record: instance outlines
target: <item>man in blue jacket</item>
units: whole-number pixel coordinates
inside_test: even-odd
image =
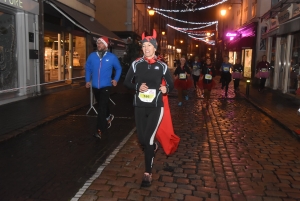
[[[97,51],[90,54],[87,60],[85,68],[86,74],[85,73],[86,84],[86,88],[90,88],[92,85],[92,88],[95,98],[99,105],[98,111],[97,124],[97,132],[93,135],[101,140],[102,133],[108,128],[109,128],[114,117],[114,116],[110,114],[109,107],[109,103],[110,91],[112,86],[116,86],[121,74],[122,68],[117,57],[113,54],[108,51],[108,46],[109,42],[107,37],[100,37],[97,41]],[[113,69],[115,69],[115,74],[113,79],[112,76]]]

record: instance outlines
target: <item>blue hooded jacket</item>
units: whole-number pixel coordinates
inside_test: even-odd
[[[117,81],[118,83],[122,70],[122,68],[118,59],[115,55],[109,52],[105,53],[102,59],[100,59],[97,52],[94,52],[89,55],[85,67],[85,78],[86,82],[90,82],[92,78],[92,87],[98,89],[109,86],[112,86],[111,79],[112,81],[112,74],[114,68],[115,70],[115,75],[113,79]]]

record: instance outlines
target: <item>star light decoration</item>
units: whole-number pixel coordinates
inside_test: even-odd
[[[194,8],[195,7],[197,3],[195,1],[191,2],[193,1],[191,0],[188,2],[183,4],[186,6],[186,10],[190,10],[195,11]],[[191,6],[191,8],[188,7]]]
[[[214,1],[216,0],[205,0],[205,1],[213,3],[211,4],[197,8],[191,7],[194,9],[186,9],[180,10],[182,9],[178,10],[180,9],[171,10],[158,8],[153,8],[157,13],[157,11],[164,12],[185,12],[198,11],[210,8],[224,3],[228,1],[229,0],[220,0],[216,2]],[[187,3],[191,2],[192,3],[196,3],[200,1],[194,0],[175,0],[171,1],[171,2],[175,1],[176,3],[180,2],[181,3]]]

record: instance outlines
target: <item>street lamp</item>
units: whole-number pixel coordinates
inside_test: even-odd
[[[225,16],[227,11],[224,9],[221,10],[221,15],[224,16]]]
[[[153,16],[155,13],[156,12],[152,9],[150,9],[148,10],[149,16]]]
[[[181,45],[183,42],[183,40],[180,40]]]
[[[151,16],[154,16],[155,12],[151,7],[148,7],[149,21],[149,35],[152,29],[151,28]]]
[[[221,16],[223,17],[222,22],[222,32],[221,33],[223,34],[219,34],[222,36],[222,44],[221,45],[222,59],[224,55],[223,56],[224,49],[223,51],[224,45],[224,37],[225,39],[224,35],[225,37],[224,24],[225,23],[224,16],[225,16],[227,11],[225,10],[227,9],[222,9],[220,12]]]

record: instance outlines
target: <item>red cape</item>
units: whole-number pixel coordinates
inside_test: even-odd
[[[164,109],[164,114],[161,122],[159,126],[156,134],[156,138],[159,142],[163,148],[163,149],[167,156],[168,155],[172,154],[177,150],[180,139],[174,132],[171,115],[169,106],[168,97],[167,95],[163,95]],[[163,80],[162,84],[165,84],[165,81]]]

